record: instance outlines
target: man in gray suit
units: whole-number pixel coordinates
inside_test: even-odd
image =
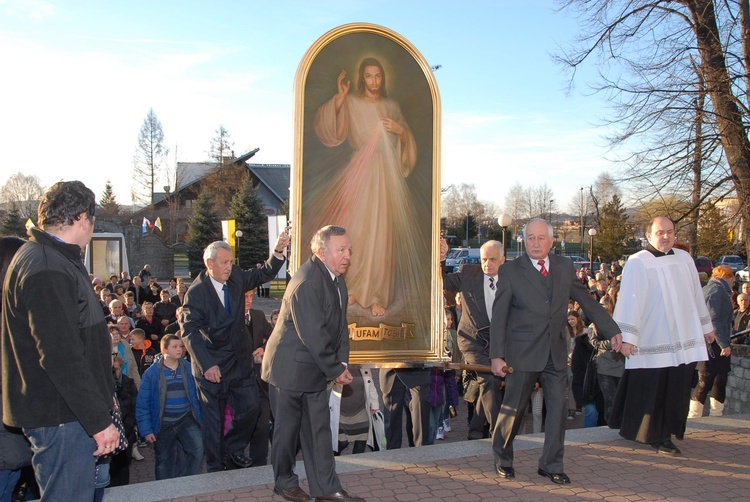
[[[458,325],[458,344],[466,364],[491,366],[489,353],[490,339],[490,323],[492,312],[492,307],[496,293],[501,286],[498,282],[498,271],[505,261],[504,253],[500,242],[492,240],[485,243],[480,249],[480,257],[481,265],[464,264],[460,272],[443,275],[443,289],[460,292],[462,297],[463,313]],[[479,395],[476,402],[475,417],[469,426],[468,439],[482,439],[485,435],[484,420],[493,427],[497,419],[500,399],[500,379],[490,373],[478,373]],[[441,243],[441,262],[445,259],[448,249],[447,242],[443,239]]]
[[[613,350],[620,351],[622,339],[619,328],[609,315],[586,291],[576,277],[572,260],[549,253],[553,243],[553,228],[543,219],[531,219],[523,232],[527,253],[501,267],[498,279],[503,286],[499,289],[494,302],[490,334],[490,353],[493,374],[506,377],[505,393],[493,435],[493,447],[496,471],[501,478],[515,478],[513,466],[513,442],[527,409],[530,394],[537,379],[541,379],[547,412],[544,444],[538,470],[539,475],[548,477],[556,484],[569,484],[570,480],[563,470],[565,423],[565,403],[567,372],[567,308],[569,298],[577,301],[602,335],[611,340]],[[507,365],[516,371],[507,375],[503,369]]]
[[[275,419],[271,457],[275,481],[274,492],[290,502],[310,500],[309,495],[300,488],[297,475],[293,472],[298,443],[301,445],[310,492],[318,500],[349,501],[364,501],[343,490],[336,472],[332,444],[327,386],[329,382],[348,384],[352,383],[352,376],[348,370],[349,343],[346,316],[347,290],[343,276],[350,264],[351,244],[344,228],[333,226],[326,226],[316,232],[311,243],[313,257],[296,271],[286,288],[278,321],[266,345],[262,366],[262,378],[269,383],[269,393],[271,409]]]

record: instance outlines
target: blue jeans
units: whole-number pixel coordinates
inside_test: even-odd
[[[442,414],[442,410],[443,406],[441,405],[439,406],[430,406],[429,426],[427,434],[423,441],[423,445],[430,445],[434,444],[436,437],[438,427],[443,425],[441,420]]]
[[[33,452],[32,463],[42,500],[94,500],[96,474],[96,458],[93,454],[97,447],[94,439],[88,435],[79,422],[71,422],[55,426],[35,428],[24,428],[23,432],[31,442]]]
[[[161,424],[154,447],[155,459],[155,474],[156,480],[160,480],[192,475],[200,474],[204,455],[204,449],[201,425],[195,420],[191,411],[175,422],[166,422]]]
[[[10,502],[16,485],[20,477],[21,469],[15,470],[0,470],[0,502]]]
[[[599,414],[596,408],[596,404],[590,403],[585,405],[584,406],[584,428],[593,427],[597,426]]]

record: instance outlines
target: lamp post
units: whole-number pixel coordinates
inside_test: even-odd
[[[243,233],[240,229],[235,232],[236,241],[237,255],[237,259],[236,259],[238,267],[240,266],[240,239],[243,235]]]
[[[506,243],[506,231],[508,227],[512,224],[513,220],[511,216],[505,213],[504,213],[498,218],[498,222],[502,229],[503,233],[503,250],[504,256],[507,250]]]
[[[594,261],[594,236],[597,234],[597,230],[594,228],[588,229],[588,233],[591,238],[590,253],[590,265],[592,272],[594,269],[593,263]]]

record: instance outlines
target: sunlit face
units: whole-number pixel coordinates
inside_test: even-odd
[[[119,330],[122,334],[128,333],[131,327],[130,323],[127,318],[121,317],[123,318],[119,318],[117,322],[117,326]]]
[[[205,264],[209,274],[214,280],[221,283],[225,283],[228,279],[231,273],[232,267],[232,252],[223,248],[217,248],[216,256],[215,259],[206,259]]]
[[[348,235],[332,235],[327,243],[318,252],[318,256],[321,260],[334,275],[338,276],[344,274],[350,265],[351,251],[351,243]]]
[[[383,80],[382,73],[379,67],[375,66],[365,66],[363,73],[363,78],[368,93],[374,95],[379,95]]]
[[[183,283],[179,283],[177,288],[178,292],[184,294],[187,290],[187,286]]]
[[[485,275],[492,277],[496,276],[501,265],[505,262],[505,258],[501,255],[500,248],[496,245],[482,247],[480,250],[480,258],[482,270]]]
[[[448,311],[446,311],[445,314],[445,324],[448,328],[449,327],[453,326],[453,316],[452,312]]]
[[[162,290],[160,294],[161,301],[164,302],[169,302],[170,300],[170,296],[168,291],[164,290]]]
[[[112,301],[110,304],[110,311],[113,316],[118,316],[122,315],[123,311],[123,307],[121,302],[119,301]]]
[[[137,287],[141,286],[142,282],[142,281],[139,276],[135,276],[133,279],[133,284],[136,288]]]
[[[676,239],[674,225],[668,218],[660,217],[655,218],[650,231],[645,234],[649,242],[654,248],[663,253],[666,253],[670,251],[674,245]]]
[[[134,297],[132,296],[125,296],[125,304],[129,307],[133,305],[134,303]]]
[[[119,331],[116,329],[110,329],[110,333],[112,340],[112,346],[115,347],[119,344],[121,340],[121,336]]]
[[[750,282],[746,282],[742,284],[741,291],[744,294],[750,294]]]
[[[534,221],[527,226],[524,238],[528,255],[535,260],[545,259],[548,255],[553,243],[547,223],[543,221]]]
[[[112,293],[111,292],[109,289],[105,288],[100,291],[100,300],[106,302],[108,299],[108,295]]]
[[[168,345],[167,348],[162,351],[164,355],[173,359],[178,359],[182,357],[183,351],[183,343],[179,340],[171,340]]]
[[[153,315],[154,310],[152,305],[148,305],[144,304],[142,307],[142,311],[145,317],[150,317]]]
[[[745,311],[750,307],[750,297],[744,294],[738,296],[737,300],[739,307],[740,310],[744,312]]]
[[[568,323],[571,327],[576,328],[578,320],[576,316],[571,315],[569,316],[568,317]]]

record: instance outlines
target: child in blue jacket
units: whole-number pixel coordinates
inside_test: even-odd
[[[164,336],[160,342],[162,356],[143,373],[136,403],[136,418],[139,431],[147,442],[154,445],[155,461],[155,476],[157,480],[200,474],[204,453],[201,424],[202,420],[196,385],[189,365],[182,357],[182,340],[176,335],[170,334]]]

